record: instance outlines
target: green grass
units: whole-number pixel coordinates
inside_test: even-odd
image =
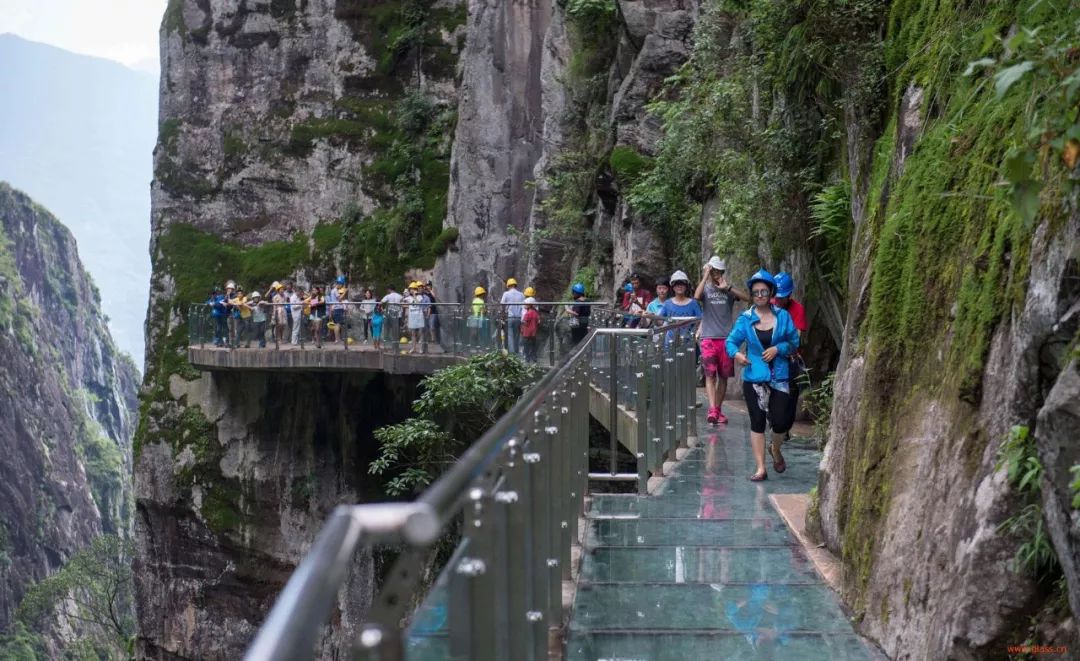
[[[621,185],[629,186],[634,184],[642,174],[653,166],[653,159],[638,152],[632,147],[624,145],[618,145],[612,151],[609,158],[609,162],[612,172]]]

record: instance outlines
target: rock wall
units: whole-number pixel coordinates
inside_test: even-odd
[[[370,431],[408,416],[416,385],[416,378],[369,375],[306,374],[288,375],[225,373],[189,380],[175,376],[170,383],[170,395],[185,408],[178,428],[159,433],[156,441],[143,446],[137,462],[136,567],[140,637],[138,653],[143,658],[231,659],[240,656],[335,505],[386,499],[379,482],[367,475],[367,466],[378,452]],[[346,658],[374,591],[374,568],[371,552],[358,552],[339,598],[337,611],[320,644],[320,658]]]
[[[186,359],[189,306],[205,299],[209,288],[231,278],[253,291],[285,277],[304,285],[347,273],[355,284],[400,283],[407,269],[430,267],[454,237],[441,233],[446,204],[450,135],[442,135],[457,105],[456,65],[464,38],[465,4],[455,0],[387,2],[352,0],[170,0],[162,23],[160,128],[152,190],[151,289],[147,320],[146,374],[135,443],[136,563],[140,658],[230,659],[239,657],[333,506],[386,498],[366,469],[375,449],[370,430],[408,415],[415,381],[337,375],[212,377],[193,370]],[[374,590],[371,555],[359,554],[319,653],[326,658],[343,657]]]
[[[130,445],[134,424],[138,375],[132,360],[117,350],[106,327],[97,290],[79,260],[76,243],[66,227],[26,195],[0,182],[0,420],[0,559],[0,630],[8,626],[21,598],[31,584],[57,571],[71,555],[103,532],[127,534],[131,514]]]
[[[660,136],[660,122],[644,106],[687,58],[698,4],[692,0],[619,1],[610,17],[592,19],[569,15],[563,3],[514,1],[503,3],[471,3],[467,44],[463,59],[462,93],[453,158],[447,223],[459,230],[458,244],[437,263],[436,278],[454,300],[464,301],[478,283],[499,294],[505,277],[523,275],[546,298],[562,296],[575,273],[585,266],[596,295],[611,300],[616,285],[636,270],[654,277],[671,271],[671,256],[657,233],[627,207],[608,159],[613,149],[627,150],[642,158],[652,153]],[[579,189],[570,201],[578,217],[570,227],[556,227],[542,201],[553,196],[551,180],[567,170],[566,153],[575,153]]]
[[[969,36],[981,29],[1005,34],[1042,25],[1048,33],[1062,28],[1053,12],[1028,11],[1025,3],[955,8],[909,3],[892,7],[883,41],[886,56],[907,64],[887,86],[891,93],[882,124],[864,111],[846,111],[855,233],[852,245],[845,324],[829,436],[818,484],[823,539],[844,560],[844,598],[856,609],[861,630],[879,642],[891,658],[990,658],[1004,655],[1006,646],[1027,639],[1042,644],[1076,645],[1075,628],[1053,604],[1053,587],[1037,581],[1018,559],[1018,548],[1031,537],[1005,529],[1026,504],[1017,488],[1010,485],[998,454],[1015,424],[1032,428],[1046,475],[1041,485],[1048,530],[1064,566],[1073,613],[1077,613],[1077,518],[1069,497],[1067,469],[1075,462],[1076,367],[1065,348],[1075,342],[1080,218],[1063,190],[1048,184],[1038,214],[1028,223],[997,189],[1010,145],[1022,145],[1033,118],[1027,105],[1047,79],[1033,77],[999,99],[981,85],[979,75],[964,77],[961,70],[978,55]],[[928,30],[936,30],[964,48],[947,52],[935,46]],[[1045,161],[1048,182],[1060,163]],[[922,76],[928,70],[949,72],[948,76]]]

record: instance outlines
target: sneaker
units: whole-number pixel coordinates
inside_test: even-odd
[[[720,413],[720,409],[716,407],[711,407],[708,412],[707,417],[707,424],[717,424],[719,420]]]
[[[728,422],[728,418],[721,412],[718,409],[717,414],[717,422],[720,424],[725,424]]]

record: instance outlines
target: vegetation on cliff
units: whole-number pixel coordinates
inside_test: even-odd
[[[369,473],[390,478],[386,488],[390,495],[405,495],[420,491],[455,461],[458,455],[492,426],[541,375],[540,368],[526,363],[515,355],[493,352],[473,357],[463,363],[442,369],[425,378],[421,383],[422,395],[412,404],[416,416],[404,422],[377,429],[374,436],[380,444],[380,455],[369,467]]]

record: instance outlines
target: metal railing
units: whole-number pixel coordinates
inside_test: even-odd
[[[329,303],[325,316],[317,317],[292,305],[262,303],[258,312],[242,317],[229,314],[216,316],[210,305],[193,303],[188,310],[189,346],[201,348],[295,350],[327,349],[336,350],[373,350],[388,353],[436,353],[466,356],[503,348],[522,355],[528,362],[552,365],[574,345],[573,319],[565,313],[567,305],[583,305],[573,301],[537,302],[536,307],[541,319],[535,337],[529,338],[522,336],[520,326],[509,324],[503,304],[487,304],[478,315],[471,304],[441,303],[422,305],[423,328],[411,329],[406,305],[399,304],[381,315],[381,323],[374,325],[369,305],[352,301],[339,303],[340,311],[336,317]],[[587,302],[592,312],[585,327],[609,327],[621,325],[623,314],[612,311],[607,302]]]
[[[578,525],[590,479],[636,481],[642,489],[650,473],[662,475],[663,463],[696,432],[693,342],[681,332],[692,329],[697,320],[680,320],[655,329],[593,329],[414,502],[338,506],[285,587],[246,655],[252,661],[310,658],[357,549],[382,544],[401,545],[402,551],[367,615],[356,643],[356,657],[376,659],[439,658],[484,661],[498,659],[548,659],[550,632],[563,626],[562,581],[571,579],[571,546],[578,541]],[[597,391],[609,395],[610,421],[625,413],[636,417],[637,473],[618,474],[616,424],[609,424],[611,461],[607,472],[589,473],[589,400]],[[430,545],[456,522],[460,522],[461,542],[419,608],[410,614]]]

